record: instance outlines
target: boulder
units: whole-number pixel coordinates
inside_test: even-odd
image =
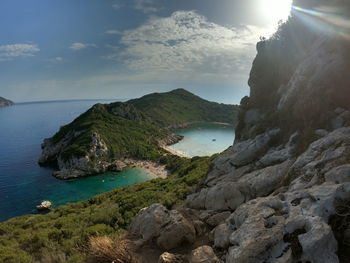
[[[334,168],[325,174],[325,180],[329,182],[333,182],[337,184],[341,183],[350,182],[350,164],[346,164],[346,165],[339,166]]]
[[[213,250],[210,246],[201,246],[192,251],[191,253],[189,262],[192,263],[220,263],[222,262],[215,254]]]
[[[231,212],[230,211],[226,211],[224,212],[218,213],[208,218],[206,221],[207,224],[213,227],[215,227],[224,222],[231,214]]]
[[[209,188],[203,188],[200,192],[188,196],[186,200],[187,206],[196,209],[206,209],[218,211],[233,210],[246,201],[260,196],[264,196],[274,191],[285,177],[291,164],[290,160],[284,163],[258,170],[245,175],[235,182],[221,182]]]
[[[189,261],[182,255],[173,254],[166,252],[164,252],[159,258],[158,263],[184,263]]]
[[[230,242],[229,238],[234,230],[232,227],[231,229],[231,225],[226,223],[222,223],[224,224],[221,224],[214,229],[214,245],[216,248],[220,248],[225,249],[229,246]]]
[[[295,174],[317,174],[321,173],[323,174],[327,172],[340,164],[346,163],[349,157],[350,151],[350,128],[348,127],[346,128],[341,128],[334,131],[314,142],[313,142],[303,154],[299,156],[291,168],[291,172]]]
[[[270,142],[275,136],[279,134],[280,130],[278,129],[273,129],[257,136],[253,139],[240,142],[234,144],[230,158],[230,163],[233,165],[238,167],[246,165],[256,160],[267,151]]]
[[[295,149],[295,141],[296,139],[299,135],[299,133],[295,132],[290,137],[286,145],[282,145],[276,148],[273,148],[268,151],[257,163],[258,166],[263,167],[264,167],[284,162],[285,161],[292,158],[294,149]]]
[[[177,247],[186,242],[191,243],[195,242],[196,231],[192,223],[183,217],[181,213],[175,210],[169,210],[160,204],[154,204],[149,207],[142,209],[134,219],[130,227],[130,233],[142,239],[143,242],[148,242],[156,239],[156,244],[161,248],[169,250]]]

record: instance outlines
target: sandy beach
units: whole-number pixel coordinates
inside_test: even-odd
[[[189,157],[180,152],[173,149],[168,146],[162,146],[163,149],[174,155],[176,155],[183,158],[189,158]]]
[[[150,174],[155,176],[153,177],[156,178],[160,178],[164,179],[168,177],[169,173],[170,172],[166,169],[166,165],[162,165],[158,163],[149,161],[145,161],[130,159],[126,159],[122,162],[127,166],[132,167],[143,168],[149,170]]]

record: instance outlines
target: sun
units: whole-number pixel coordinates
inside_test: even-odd
[[[275,26],[280,20],[285,21],[288,19],[291,9],[292,4],[292,0],[259,0],[260,8],[259,6],[260,11],[264,17],[264,18],[271,26]]]

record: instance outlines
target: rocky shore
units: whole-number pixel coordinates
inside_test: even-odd
[[[64,159],[60,154],[63,150],[77,134],[70,133],[58,143],[54,144],[51,139],[46,139],[42,145],[42,154],[38,163],[44,165],[53,161],[57,158],[57,165],[59,170],[54,172],[53,174],[56,178],[65,180],[77,178],[109,172],[119,172],[129,166],[135,166],[148,169],[157,177],[165,178],[168,172],[164,170],[162,165],[146,160],[137,160],[132,158],[124,157],[113,160],[109,160],[103,157],[107,155],[108,149],[107,144],[102,140],[100,135],[96,133],[91,136],[91,141],[90,148],[85,156],[77,157],[73,157],[67,160]],[[167,145],[175,144],[184,137],[180,135],[176,135],[171,133],[165,138],[158,142],[160,148],[166,149]]]

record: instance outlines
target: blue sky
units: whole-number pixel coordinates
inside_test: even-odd
[[[275,29],[278,20],[286,17],[285,11],[282,15],[280,9],[270,13],[272,5],[276,6],[276,1],[291,2],[288,0],[0,0],[0,95],[16,101],[27,101],[69,99],[114,98],[128,98],[137,97],[151,92],[166,91],[177,88],[185,88],[207,99],[228,103],[239,103],[240,98],[249,93],[247,82],[252,61],[256,53],[255,45],[260,36],[269,36]]]

